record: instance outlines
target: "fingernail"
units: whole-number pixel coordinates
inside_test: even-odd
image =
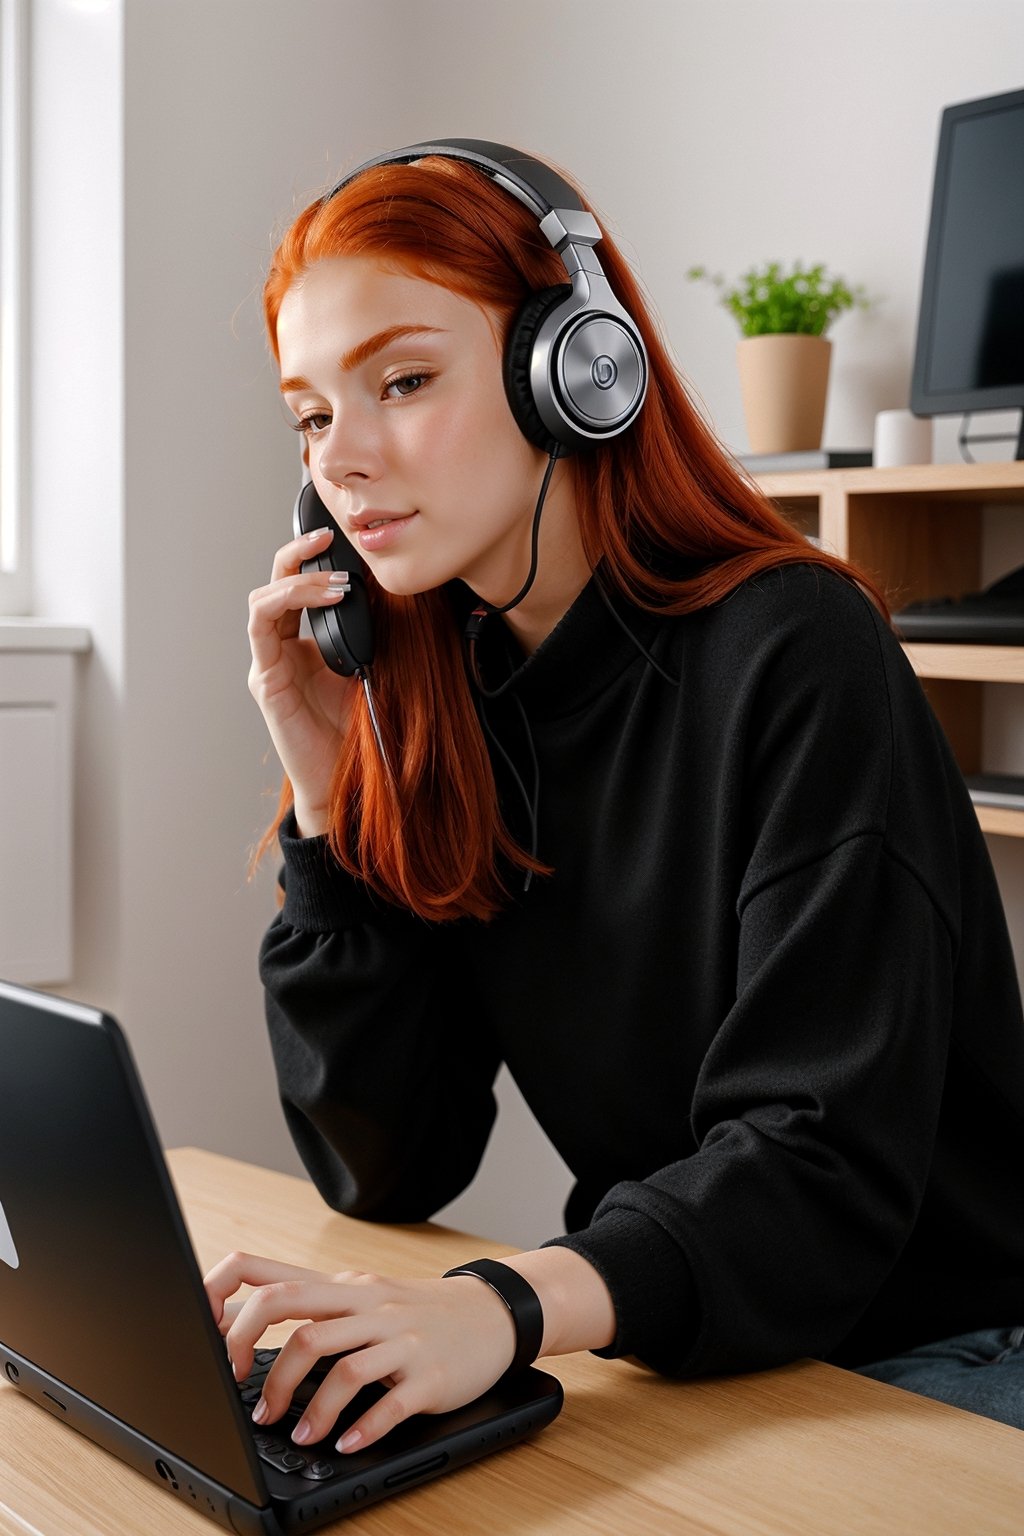
[[[339,589],[347,591],[351,590],[349,572],[333,572],[329,575],[327,585],[329,589]]]
[[[341,1452],[347,1452],[352,1450],[362,1442],[362,1434],[357,1430],[350,1430],[337,1442],[336,1449]]]
[[[302,1419],[294,1430],[291,1437],[294,1442],[300,1444],[304,1443],[309,1439],[311,1432],[311,1427],[308,1421]]]
[[[268,1414],[268,1407],[264,1398],[261,1397],[252,1413],[252,1421],[258,1424],[262,1424],[266,1419]]]
[[[327,526],[311,531],[306,536],[307,540],[311,542],[318,540],[322,535],[329,531]]]

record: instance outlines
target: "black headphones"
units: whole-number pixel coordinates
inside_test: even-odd
[[[407,163],[432,155],[470,163],[491,177],[537,217],[541,232],[561,257],[571,282],[531,292],[513,321],[502,366],[506,393],[517,424],[530,442],[557,456],[591,447],[623,432],[637,418],[647,390],[648,354],[635,324],[614,295],[593,248],[602,239],[599,224],[565,180],[545,164],[511,147],[472,138],[420,143],[377,156],[344,177],[324,198],[326,202],[367,169],[391,163]]]

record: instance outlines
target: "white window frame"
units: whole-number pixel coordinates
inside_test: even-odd
[[[28,377],[26,336],[28,317],[27,239],[28,235],[27,171],[28,157],[28,0],[0,0],[0,614],[24,614],[30,607],[27,467],[28,463]]]

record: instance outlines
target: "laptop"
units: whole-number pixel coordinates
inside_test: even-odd
[[[311,1529],[459,1467],[536,1431],[554,1419],[563,1404],[561,1384],[532,1367],[455,1412],[411,1418],[366,1450],[340,1455],[335,1440],[367,1405],[362,1393],[343,1414],[328,1440],[298,1449],[288,1438],[296,1418],[260,1432],[249,1417],[259,1382],[235,1383],[125,1036],[113,1018],[92,1008],[0,981],[0,1371],[25,1395],[179,1498],[233,1532],[266,1536]],[[265,1373],[275,1352],[261,1350],[256,1369]]]

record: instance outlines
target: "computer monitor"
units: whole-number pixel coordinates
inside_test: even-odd
[[[947,107],[942,114],[920,306],[910,407],[919,416],[1024,408],[1024,89]],[[1015,456],[1024,459],[1024,418]]]

